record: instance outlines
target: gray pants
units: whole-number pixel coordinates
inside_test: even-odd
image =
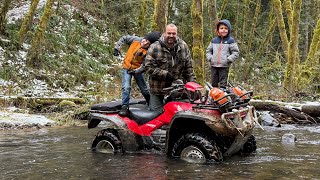
[[[156,95],[152,93],[150,93],[149,109],[153,111],[163,112],[164,100],[164,95]]]

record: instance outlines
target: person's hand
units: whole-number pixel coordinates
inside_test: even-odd
[[[166,76],[166,80],[171,81],[175,78],[173,76],[172,73],[168,72]]]
[[[143,64],[140,66],[140,67],[134,70],[136,75],[143,73],[145,70],[145,68]]]
[[[175,79],[177,80],[173,81],[173,84],[182,85],[184,84],[183,80],[179,79]]]
[[[127,73],[131,75],[135,75],[136,74],[135,70],[127,70]]]
[[[118,49],[114,48],[113,56],[114,55],[115,56],[119,56],[120,55],[120,51]]]

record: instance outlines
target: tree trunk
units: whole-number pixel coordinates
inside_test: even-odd
[[[5,0],[0,12],[0,35],[4,35],[5,33],[5,29],[7,22],[6,15],[9,9],[9,7],[11,0]]]
[[[298,50],[299,32],[300,14],[302,1],[300,0],[296,0],[294,1],[293,10],[293,22],[292,24],[290,41],[288,51],[288,56],[286,70],[284,80],[284,87],[290,92],[294,92],[297,88],[296,82],[295,80],[299,74],[298,69],[299,64],[300,66],[300,61],[298,55]]]
[[[266,51],[263,49],[267,48],[266,45],[271,43],[268,42],[271,42],[272,35],[274,32],[276,25],[276,21],[274,17],[270,17],[269,20],[269,24],[268,26],[269,28],[267,33],[259,47],[257,53],[257,57],[259,57]]]
[[[217,11],[216,0],[209,0],[210,16],[210,22],[212,23],[211,27],[212,29],[212,33],[215,34],[216,30],[216,24],[218,21]]]
[[[224,0],[222,5],[221,8],[220,13],[219,11],[218,17],[219,19],[223,19],[223,17],[224,11],[228,3],[228,0]]]
[[[249,78],[250,77],[250,73],[253,68],[254,64],[256,61],[257,60],[253,59],[249,56],[251,49],[252,42],[254,41],[254,34],[257,22],[258,16],[260,14],[261,0],[258,0],[256,3],[255,15],[254,15],[252,24],[251,25],[250,33],[247,39],[248,39],[247,47],[246,52],[247,57],[246,58],[247,61],[244,72],[244,76],[245,78]]]
[[[197,80],[200,84],[204,84],[205,75],[204,66],[204,57],[203,36],[203,0],[193,0],[191,9],[193,21],[193,45],[192,50],[193,58],[195,66],[195,74],[197,78]]]
[[[292,27],[293,20],[292,9],[291,0],[284,0],[284,4],[288,20],[288,25],[290,30]],[[291,38],[291,33],[290,36]]]
[[[278,26],[280,33],[280,37],[282,42],[283,52],[284,50],[285,59],[289,59],[287,58],[288,48],[288,39],[286,30],[285,25],[284,19],[282,14],[282,10],[281,1],[279,0],[272,0],[277,21]]]
[[[319,58],[320,51],[319,47],[320,41],[320,20],[319,18],[316,26],[314,30],[314,34],[312,40],[309,50],[309,53],[306,60],[302,66],[301,67],[299,78],[298,77],[299,88],[302,89],[309,88],[307,89],[313,90],[314,88],[314,93],[319,93],[319,80],[320,74],[319,70],[320,66],[320,56]]]
[[[241,40],[244,40],[245,38],[247,26],[248,21],[249,17],[250,1],[251,0],[245,0],[244,4],[243,5],[244,9],[243,7],[244,10],[243,11],[244,15],[243,13],[243,20],[242,33]]]
[[[269,111],[275,113],[280,113],[285,114],[293,118],[295,122],[300,123],[316,123],[320,122],[318,118],[309,116],[308,114],[302,112],[289,108],[282,106],[284,105],[276,104],[276,102],[272,102],[254,101],[250,101],[250,104],[254,106],[257,111]]]
[[[55,9],[55,14],[58,14],[59,10],[61,6],[61,0],[57,0],[56,11]],[[103,8],[104,7],[103,0],[101,2],[101,7]]]
[[[235,28],[233,30],[234,38],[237,39],[238,39],[238,29],[240,28],[237,28],[239,23],[239,16],[236,16],[235,23]],[[237,0],[237,5],[236,14],[240,14],[240,10],[241,12],[240,7],[240,0]]]
[[[320,50],[318,49],[317,48],[317,47],[320,41],[320,17],[317,22],[317,24],[314,30],[314,32],[310,47],[309,51],[305,64],[306,64],[308,68],[310,68],[315,64],[319,63],[319,59],[318,61],[315,57],[316,52]]]
[[[255,13],[254,15],[252,24],[249,26],[251,27],[250,34],[248,40],[247,50],[246,54],[250,54],[249,53],[251,49],[252,42],[254,38],[254,34],[257,22],[258,17],[260,13],[261,4],[261,0],[257,0],[259,1],[256,1],[256,6]],[[250,68],[251,70],[251,67]]]
[[[145,22],[146,16],[145,18],[147,5],[146,2],[146,0],[143,0],[141,4],[140,5],[140,12],[138,22],[139,32],[140,36],[143,36],[145,33]]]
[[[24,18],[24,19],[20,28],[19,33],[19,45],[20,45],[24,42],[25,38],[26,35],[32,24],[32,22],[35,12],[37,6],[39,2],[39,0],[33,0],[28,12]]]
[[[35,36],[33,38],[31,43],[31,47],[28,53],[27,62],[27,66],[32,67],[41,67],[41,57],[43,49],[44,34],[46,30],[47,26],[49,20],[51,15],[52,5],[54,1],[52,0],[47,0],[44,12],[42,16],[38,27],[37,28],[35,32]]]
[[[168,7],[169,1],[167,0],[155,0],[154,3],[154,13],[153,18],[152,29],[155,30],[162,32],[165,32],[165,28],[167,23]]]
[[[301,110],[302,112],[314,117],[320,117],[320,105],[303,105],[301,108]]]

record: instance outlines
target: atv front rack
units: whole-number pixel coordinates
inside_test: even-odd
[[[223,106],[223,107],[215,105],[216,104],[205,104],[191,103],[193,104],[197,104],[191,108],[196,109],[204,109],[213,110],[217,110],[221,112],[229,112],[233,110],[234,109],[239,109],[245,107],[246,107],[250,104],[248,103],[246,103],[236,104],[232,106]]]
[[[240,110],[236,109],[233,109],[232,112],[224,113],[221,115],[221,119],[226,122],[226,125],[230,127],[228,128],[234,128],[238,131],[241,136],[244,136],[246,132],[254,128],[255,124],[258,123],[257,116],[256,112],[253,106],[247,106],[249,107]]]

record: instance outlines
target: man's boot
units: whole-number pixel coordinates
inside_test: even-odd
[[[148,94],[149,95],[145,95],[144,97],[146,101],[146,103],[149,107],[150,97],[150,95]]]
[[[129,107],[128,105],[123,105],[121,108],[120,112],[119,113],[120,116],[127,116],[128,115]]]

